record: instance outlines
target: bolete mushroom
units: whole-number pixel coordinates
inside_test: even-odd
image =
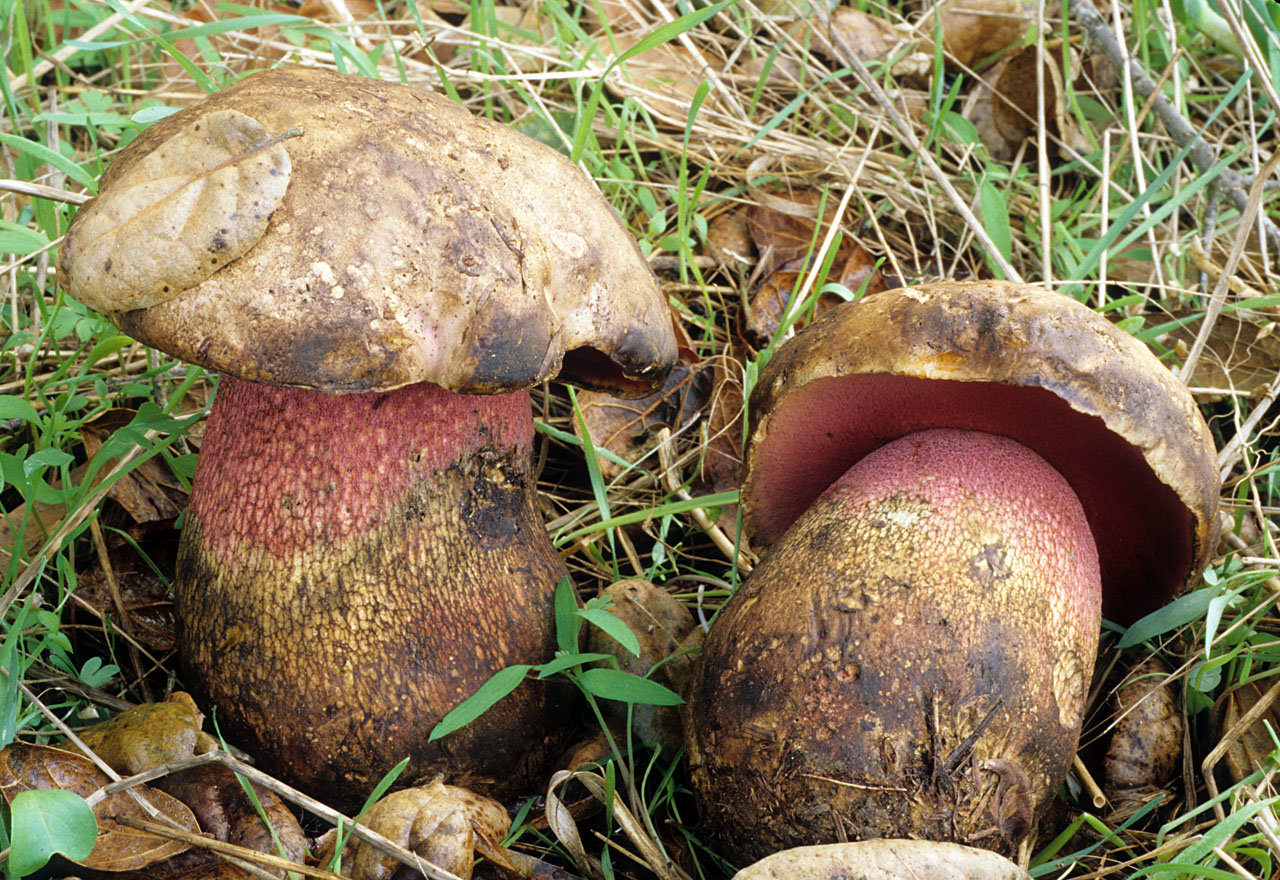
[[[119,155],[102,178],[100,196],[77,214],[60,253],[59,274],[72,293],[138,340],[225,375],[208,419],[181,541],[175,586],[183,677],[228,736],[297,784],[341,803],[356,803],[402,757],[413,759],[399,782],[422,782],[443,771],[450,782],[501,794],[539,784],[544,761],[560,747],[557,709],[542,684],[529,683],[464,730],[431,744],[427,735],[442,716],[506,665],[543,662],[554,653],[553,592],[565,570],[539,515],[530,460],[533,429],[528,387],[556,375],[591,387],[641,393],[660,381],[676,356],[668,308],[634,240],[586,176],[556,151],[426,90],[314,70],[282,69],[256,74],[150,127]]]
[[[791,846],[873,837],[919,837],[968,843],[1010,854],[1029,834],[1074,756],[1098,639],[1100,613],[1125,624],[1165,602],[1201,572],[1215,543],[1218,482],[1212,438],[1188,391],[1141,343],[1071,298],[1031,286],[1000,282],[938,283],[882,292],[831,311],[777,351],[752,393],[742,495],[747,529],[765,557],[712,625],[688,694],[686,732],[693,786],[710,831],[732,857],[748,861]]]

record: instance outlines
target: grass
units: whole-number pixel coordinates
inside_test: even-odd
[[[0,300],[7,337],[0,351],[0,566],[0,743],[56,737],[53,717],[70,722],[159,697],[174,675],[173,652],[142,637],[139,607],[124,612],[132,584],[147,575],[163,586],[172,572],[173,519],[189,486],[215,377],[139,346],[58,289],[55,250],[77,203],[94,194],[102,169],[144,126],[253,68],[286,62],[318,65],[434,89],[563,150],[592,173],[651,258],[687,337],[690,367],[717,367],[709,400],[751,385],[772,348],[753,353],[739,335],[743,296],[758,280],[754,263],[716,257],[716,232],[740,205],[772,205],[780,188],[816,189],[839,218],[837,235],[813,234],[814,270],[795,280],[802,296],[850,293],[827,279],[839,241],[854,239],[902,281],[1007,275],[1046,284],[1096,307],[1152,347],[1192,387],[1221,448],[1222,506],[1233,526],[1202,585],[1136,628],[1105,631],[1079,761],[1029,862],[1034,877],[1268,877],[1280,858],[1276,779],[1275,678],[1280,667],[1279,556],[1273,535],[1280,478],[1271,405],[1280,389],[1275,253],[1262,248],[1260,218],[1277,218],[1273,193],[1248,189],[1277,146],[1274,33],[1235,0],[1213,6],[1134,0],[1104,10],[1131,53],[1200,142],[1178,141],[1131,77],[1118,76],[1056,5],[1042,4],[1024,43],[1043,46],[1069,87],[1055,102],[1041,74],[1023,111],[1059,116],[1019,143],[991,137],[977,71],[991,70],[986,57],[947,66],[926,53],[920,78],[901,73],[918,43],[898,45],[898,64],[849,60],[816,29],[797,26],[793,6],[820,20],[814,1],[658,4],[527,2],[523,20],[488,1],[423,3],[220,4],[198,21],[187,3],[158,0],[0,0],[5,55],[0,130]],[[645,456],[607,480],[600,461],[619,461],[605,438],[582,434],[582,400],[550,388],[537,396],[542,495],[549,528],[584,596],[620,577],[648,577],[708,618],[747,572],[750,557],[714,531],[736,496],[703,480],[702,463],[740,445],[742,424],[705,406],[692,421],[649,431]],[[534,832],[566,858],[593,859],[604,877],[682,876],[727,876],[725,864],[700,841],[677,757],[624,745],[624,783],[613,766],[580,779],[608,808],[583,824],[582,852],[565,845],[567,826]],[[1126,817],[1090,805],[1088,786],[1113,723],[1106,699],[1123,672],[1153,654],[1165,660],[1187,732],[1181,770],[1160,801]],[[890,23],[928,22],[916,7],[854,4]],[[1243,199],[1223,186],[1223,170],[1242,175]],[[87,584],[107,581],[115,600],[91,599]],[[1192,161],[1201,143],[1215,151],[1207,168]]]

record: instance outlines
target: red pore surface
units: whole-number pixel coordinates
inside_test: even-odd
[[[967,529],[992,530],[992,535],[971,536],[989,548],[999,546],[999,556],[972,563],[998,572],[1024,571],[1034,581],[1042,578],[1048,582],[1038,584],[1048,600],[1043,613],[1061,621],[1062,625],[1096,640],[1101,592],[1098,555],[1084,511],[1074,491],[1058,471],[1030,449],[1003,436],[967,430],[933,429],[906,434],[865,456],[829,487],[822,497],[836,496],[851,515],[899,493],[909,500],[926,502],[931,515],[950,531],[936,536],[943,545],[936,555],[922,555],[915,560],[923,583],[942,583],[946,579],[931,580],[929,568],[952,552],[951,548]],[[976,510],[990,518],[985,522],[947,522],[959,518],[973,518]]]
[[[1109,430],[1100,418],[1078,412],[1056,394],[1038,388],[872,374],[814,380],[786,397],[768,418],[767,433],[757,444],[749,504],[759,540],[773,544],[822,491],[861,458],[887,442],[912,432],[937,427],[975,430],[1012,438],[1047,460],[1069,482],[1084,509],[1094,536],[1102,569],[1104,615],[1125,624],[1169,600],[1178,591],[1191,564],[1193,521],[1175,492],[1156,478],[1140,450]]]
[[[223,564],[233,567],[244,547],[259,548],[282,558],[316,546],[340,544],[376,529],[400,504],[411,487],[483,446],[528,451],[534,430],[527,392],[488,396],[455,394],[426,382],[387,392],[332,395],[309,390],[265,386],[224,377],[206,425],[190,506],[192,515],[201,523],[206,549]]]

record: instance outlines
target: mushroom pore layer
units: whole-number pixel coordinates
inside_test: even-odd
[[[1091,526],[1103,570],[1107,618],[1127,623],[1171,599],[1181,589],[1192,562],[1192,538],[1195,527],[1190,511],[1171,488],[1158,479],[1138,448],[1110,430],[1099,417],[1076,411],[1064,397],[1040,388],[980,381],[953,381],[869,373],[813,381],[787,395],[768,416],[767,439],[759,444],[748,498],[761,499],[752,508],[756,535],[766,544],[776,541],[819,494],[847,468],[887,441],[927,427],[944,427],[982,431],[1009,437],[1032,449],[1064,476],[1079,498]]]
[[[534,785],[556,743],[545,741],[555,729],[552,693],[529,682],[475,723],[432,745],[426,736],[441,717],[505,665],[540,662],[554,653],[552,594],[564,568],[547,538],[536,504],[529,460],[533,424],[528,393],[482,396],[455,394],[425,382],[389,392],[339,395],[260,385],[224,377],[207,425],[181,543],[176,584],[186,677],[206,705],[217,706],[222,729],[270,767],[336,802],[357,802],[400,758],[413,758],[401,785],[447,772],[450,782],[504,792]]]
[[[713,833],[733,857],[752,860],[788,846],[858,838],[911,836],[966,841],[1008,853],[1018,844],[1068,768],[1076,747],[1100,620],[1100,575],[1097,555],[1082,506],[1062,476],[1039,456],[1013,440],[980,432],[938,429],[911,433],[865,456],[798,517],[712,626],[688,698],[687,733],[694,787]]]

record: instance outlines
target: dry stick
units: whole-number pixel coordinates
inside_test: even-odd
[[[839,30],[831,26],[830,16],[824,4],[813,4],[813,12],[845,63],[853,70],[855,77],[881,108],[914,158],[918,158],[946,195],[988,255],[1009,280],[1021,283],[1023,278],[1004,257],[988,235],[981,221],[977,218],[928,150],[923,150],[910,125],[903,117]]]
[[[81,205],[91,200],[93,196],[86,194],[69,192],[63,189],[48,186],[21,180],[9,179],[0,179],[0,191],[5,191],[34,196],[50,200],[72,204]]]
[[[1176,145],[1181,148],[1189,148],[1187,156],[1200,174],[1209,173],[1217,159],[1215,151],[1179,113],[1167,96],[1157,91],[1155,83],[1136,60],[1126,57],[1115,34],[1089,0],[1077,0],[1071,4],[1072,14],[1099,48],[1116,71],[1122,74],[1127,68],[1135,91],[1144,99],[1152,100],[1155,113]],[[1221,184],[1220,191],[1225,192],[1241,213],[1245,210],[1249,198],[1247,177],[1230,169],[1222,169],[1216,178]],[[1280,251],[1280,229],[1264,216],[1263,226],[1267,243],[1273,250]]]
[[[1180,373],[1183,382],[1189,384],[1196,366],[1208,342],[1209,336],[1224,304],[1228,288],[1227,279],[1234,274],[1245,249],[1251,228],[1258,214],[1264,182],[1273,172],[1280,160],[1280,153],[1276,153],[1267,163],[1262,172],[1254,181],[1247,194],[1246,203],[1242,211],[1240,225],[1226,264],[1213,290],[1210,302],[1199,330]]]
[[[1094,778],[1077,753],[1073,760],[1073,768],[1079,777],[1082,784],[1089,795],[1094,808],[1103,808],[1107,803],[1107,798]]]
[[[222,857],[230,856],[265,867],[327,880],[346,880],[339,875],[320,869],[310,867],[279,856],[220,841],[198,834],[126,816],[115,817],[118,824],[144,831],[151,834],[209,850]]]

